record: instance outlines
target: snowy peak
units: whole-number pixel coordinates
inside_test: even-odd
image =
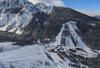
[[[26,0],[4,0],[0,1],[0,3],[6,2],[4,4],[0,4],[2,5],[1,8],[3,7],[3,10],[1,12],[0,17],[1,15],[0,20],[0,28],[1,26],[0,31],[6,31],[14,33],[12,32],[14,32],[18,34],[22,34],[22,32],[26,26],[30,23],[34,16],[34,15],[39,14],[50,14],[52,10],[52,8],[48,7],[43,3],[39,3],[35,5],[34,5],[28,1]]]
[[[35,4],[35,7],[48,14],[50,14],[52,12],[52,8],[51,7],[47,7],[44,3],[39,3]]]
[[[27,0],[0,0],[0,18],[2,14],[2,13],[7,9],[19,7],[19,8],[27,4],[31,4],[32,5],[32,3],[31,3]],[[17,11],[17,10],[16,9],[16,11]]]
[[[4,8],[5,7],[18,6],[22,6],[28,3],[28,0],[1,0],[0,2],[0,6]]]
[[[36,3],[35,6],[44,7],[46,7],[45,3],[39,2],[41,3]]]

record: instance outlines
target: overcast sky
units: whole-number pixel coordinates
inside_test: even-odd
[[[100,0],[28,0],[30,1],[34,4],[37,3],[42,2],[46,4],[47,5],[53,6],[57,6],[68,7],[79,11],[87,14],[90,15],[98,14],[99,13],[100,15]]]

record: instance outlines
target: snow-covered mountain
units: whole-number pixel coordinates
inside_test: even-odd
[[[96,15],[94,17],[98,19],[100,19],[100,14]]]
[[[58,7],[49,7],[47,6],[43,3],[38,3],[34,5],[30,2],[27,0],[1,0],[0,3],[0,68],[74,68],[98,68],[100,67],[99,63],[100,65],[100,41],[100,20],[93,17],[91,17],[76,11],[70,8]]]
[[[3,10],[2,11],[0,21],[0,28],[1,26],[0,30],[2,31],[15,32],[17,34],[22,34],[23,30],[24,27],[28,25],[28,24],[32,19],[34,16],[33,14],[41,13],[44,12],[48,14],[52,12],[50,11],[53,10],[49,7],[46,7],[45,4],[41,3],[39,3],[35,5],[34,5],[26,0],[25,1],[23,0],[4,0],[2,1],[1,2],[1,3],[5,2],[6,3],[2,5],[3,4],[1,4],[3,8],[5,9]],[[17,1],[19,2],[16,2]]]

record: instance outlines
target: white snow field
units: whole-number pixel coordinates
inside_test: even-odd
[[[15,42],[0,42],[0,52],[8,51],[11,50],[16,49],[21,47],[17,45],[14,45]]]
[[[31,45],[20,47],[19,48],[16,44],[15,47],[15,49],[13,49],[12,43],[14,42],[6,42],[4,43],[0,43],[1,44],[5,46],[5,45],[7,46],[9,45],[8,50],[5,49],[4,51],[0,52],[0,68],[12,68],[10,67],[19,68],[73,68],[69,66],[69,62],[71,61],[67,60],[67,62],[63,60],[59,57],[57,53],[48,52],[44,46],[39,45],[35,44],[37,45]],[[6,45],[7,43],[8,45]]]
[[[45,54],[45,50],[43,49],[46,49],[42,46],[36,45],[29,45],[31,46],[27,46],[23,47],[13,50],[2,52],[0,54],[0,63],[2,63],[3,64],[5,68],[9,68],[13,67],[18,68],[57,68],[57,67],[51,59],[48,59],[47,55]]]

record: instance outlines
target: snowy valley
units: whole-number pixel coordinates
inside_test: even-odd
[[[86,15],[76,11],[73,9],[66,7],[51,7],[47,6],[43,3],[38,3],[33,5],[32,3],[27,0],[1,0],[0,3],[0,68],[100,68],[100,38],[100,20],[93,17],[90,17]]]

